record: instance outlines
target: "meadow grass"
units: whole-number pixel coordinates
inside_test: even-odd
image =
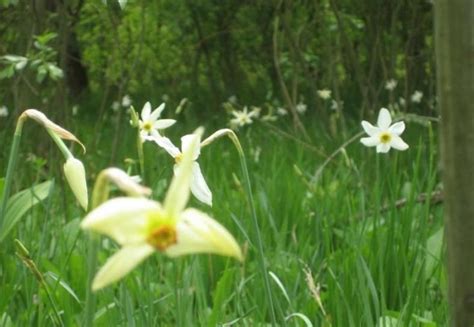
[[[277,130],[259,122],[240,130],[238,134],[246,155],[273,301],[266,294],[258,258],[256,238],[238,155],[230,140],[224,138],[203,149],[199,162],[214,196],[213,207],[209,208],[192,199],[190,205],[209,213],[232,232],[244,249],[246,260],[241,264],[234,260],[213,255],[200,255],[171,259],[157,253],[143,263],[123,280],[97,293],[94,323],[98,326],[262,326],[271,324],[273,310],[279,325],[302,326],[391,326],[443,326],[447,324],[444,269],[442,263],[442,206],[430,201],[432,193],[439,189],[437,135],[436,125],[427,127],[409,123],[404,138],[410,145],[409,151],[380,155],[356,141],[335,157],[314,177],[326,158],[348,139],[340,135],[332,135],[318,123],[307,122],[312,140],[309,146],[283,135],[280,131],[291,132],[285,123],[277,124]],[[20,189],[50,178],[56,179],[51,195],[27,214],[0,247],[0,326],[82,326],[87,284],[87,234],[78,228],[84,215],[60,174],[62,164],[58,152],[39,148],[25,137],[20,147],[22,152],[15,175],[15,188]],[[80,157],[86,166],[90,186],[100,170],[110,165],[109,150],[114,130],[105,124],[98,135],[93,133],[94,125],[84,117],[72,129],[89,149],[87,156]],[[148,143],[144,146],[146,171],[144,183],[153,189],[153,198],[162,201],[172,174],[172,159],[154,144]],[[124,168],[123,158],[137,158],[133,130],[125,124],[115,165]],[[20,258],[15,255],[14,238],[25,245],[49,288],[43,287]],[[98,255],[99,266],[119,247],[112,241],[101,236]],[[199,123],[189,121],[166,132],[177,144],[181,135],[194,129]],[[355,123],[349,123],[348,137],[357,133],[362,129]],[[45,157],[46,163],[38,159],[26,160],[29,152]],[[5,146],[2,150],[5,159],[9,147]],[[206,126],[206,136],[215,130]],[[131,167],[132,174],[137,172],[138,164]],[[6,164],[4,159],[1,168],[5,172]]]

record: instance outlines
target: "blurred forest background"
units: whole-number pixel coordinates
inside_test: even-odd
[[[305,102],[314,119],[325,122],[331,111],[316,94],[318,89],[332,89],[332,96],[347,117],[358,118],[396,101],[384,86],[389,79],[398,81],[397,93],[406,100],[416,90],[422,91],[426,99],[433,99],[434,89],[433,7],[431,1],[366,0],[362,1],[332,0],[257,0],[253,1],[225,0],[192,1],[188,0],[129,1],[43,0],[33,1],[1,0],[0,5],[0,103],[16,113],[27,108],[36,107],[59,119],[67,119],[72,113],[72,109],[102,119],[113,103],[128,94],[139,109],[147,99],[157,105],[164,100],[176,107],[182,98],[187,98],[197,113],[209,119],[223,112],[222,102],[235,95],[241,104],[282,106],[294,113],[297,102]],[[434,104],[412,107],[408,100],[401,110],[430,114]],[[292,120],[299,120],[295,113]]]

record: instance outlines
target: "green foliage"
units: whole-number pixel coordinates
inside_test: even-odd
[[[36,73],[36,80],[39,84],[44,81],[47,76],[54,81],[63,77],[63,71],[58,67],[54,61],[57,55],[57,51],[47,44],[52,40],[58,36],[54,33],[46,33],[34,37],[34,44],[35,50],[28,54],[28,57],[13,55],[6,55],[0,58],[6,65],[4,69],[0,71],[0,79],[5,79],[13,77],[17,73],[22,72],[29,63],[28,69],[29,68]]]
[[[49,196],[53,183],[52,181],[47,181],[42,183],[21,191],[15,194],[8,200],[6,210],[3,227],[0,233],[0,243],[4,241],[11,231],[31,207],[39,203]]]
[[[136,129],[130,128],[125,106],[119,104],[115,112],[108,108],[128,93],[137,109],[148,99],[155,107],[162,101],[167,102],[166,118],[176,118],[181,126],[167,130],[165,135],[175,141],[199,125],[205,125],[207,134],[226,125],[232,110],[261,108],[260,118],[238,130],[248,162],[265,262],[279,322],[299,326],[445,326],[447,322],[446,277],[443,267],[442,205],[430,201],[431,195],[439,191],[438,152],[436,144],[436,119],[417,116],[412,113],[435,115],[431,6],[428,2],[275,1],[68,1],[55,8],[37,8],[25,2],[1,8],[0,31],[6,30],[0,45],[1,65],[0,99],[18,109],[44,103],[40,108],[63,117],[89,150],[84,157],[89,181],[94,180],[100,170],[112,164],[137,175]],[[157,252],[120,282],[96,294],[97,306],[93,318],[97,326],[214,326],[218,325],[265,326],[272,322],[262,279],[256,239],[237,154],[226,139],[203,148],[199,161],[214,197],[212,209],[191,200],[191,205],[208,212],[235,235],[245,251],[245,262],[241,265],[220,257],[203,255],[172,260]],[[15,229],[18,238],[27,245],[48,286],[65,326],[82,325],[87,283],[86,237],[78,227],[85,214],[77,207],[69,191],[51,193],[47,206],[26,216],[27,209],[50,194],[51,181],[24,191],[10,218],[1,238],[6,246],[0,249],[0,325],[51,325],[53,312],[46,294],[27,269],[12,255],[7,235]],[[358,144],[358,138],[337,149],[360,130],[356,115],[366,119],[383,105],[396,112],[408,113],[406,142],[410,144],[409,151],[381,156]],[[161,201],[173,172],[172,160],[151,142],[144,143],[145,182],[153,191],[153,199]],[[32,181],[30,174],[49,179],[60,175],[61,166],[47,147],[32,137],[30,142],[40,159],[18,160],[18,186]],[[308,132],[307,140],[295,130],[290,105],[307,104],[307,114],[298,114]],[[101,237],[98,255],[99,266],[118,248],[110,239]],[[421,104],[409,101],[414,89],[425,93]],[[326,88],[332,91],[330,102],[320,98],[315,91]],[[385,90],[385,82],[392,77],[399,82],[395,91]],[[87,85],[77,94],[73,92],[79,82]],[[71,104],[79,104],[79,113],[70,112]],[[282,84],[288,88],[289,101],[282,92]],[[86,81],[77,78],[84,72]],[[177,105],[185,97],[186,105]],[[286,116],[277,112],[286,108]]]

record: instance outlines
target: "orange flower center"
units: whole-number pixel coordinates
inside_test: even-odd
[[[177,243],[177,235],[176,230],[174,226],[166,225],[162,225],[153,230],[147,240],[148,243],[158,250],[163,251],[170,246]]]
[[[391,136],[389,133],[382,133],[380,136],[380,142],[385,144],[390,142],[392,137]]]

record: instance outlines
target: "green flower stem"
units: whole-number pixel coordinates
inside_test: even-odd
[[[96,271],[97,265],[97,253],[99,241],[98,236],[90,234],[88,239],[87,248],[87,270],[88,274],[87,279],[86,293],[85,308],[85,313],[84,326],[93,326],[94,319],[96,307],[96,297],[91,287],[94,276]]]
[[[47,128],[46,129],[48,133],[56,144],[64,156],[66,160],[70,158],[74,158],[72,154],[63,141],[55,132]]]
[[[143,181],[145,181],[145,165],[144,158],[143,143],[141,139],[140,132],[139,128],[138,130],[137,139],[137,147],[139,162],[140,167],[140,171]]]
[[[249,204],[251,212],[252,220],[256,238],[255,243],[257,245],[258,253],[259,265],[263,276],[265,289],[266,291],[269,304],[272,321],[272,323],[275,327],[277,325],[277,321],[274,307],[273,298],[270,286],[268,275],[268,271],[266,266],[263,245],[260,229],[258,223],[251,187],[249,175],[245,156],[239,143],[235,145],[239,149],[240,146],[239,154],[242,172],[244,176],[245,186]]]
[[[253,198],[250,180],[245,155],[242,147],[236,134],[231,129],[221,129],[210,136],[201,143],[201,147],[208,145],[221,136],[228,136],[232,141],[238,152],[242,171],[244,179],[245,188],[247,195],[247,197],[251,212],[253,227],[255,234],[255,243],[257,247],[259,265],[262,275],[266,294],[268,301],[273,326],[277,326],[277,320],[273,298],[268,275],[268,271],[265,259],[262,239],[255,208],[255,204]]]
[[[145,165],[144,158],[143,143],[141,139],[140,130],[140,120],[138,114],[135,110],[133,106],[130,109],[131,121],[133,126],[137,127],[137,149],[140,168],[141,178],[142,176],[143,181],[145,181]]]
[[[87,275],[86,298],[85,305],[84,326],[93,326],[94,319],[96,308],[96,297],[91,287],[97,268],[97,255],[99,243],[99,238],[95,234],[90,234],[88,238],[87,247],[87,269],[88,277]],[[109,191],[109,184],[106,172],[102,171],[97,177],[92,194],[92,201],[90,210],[92,210],[108,199]]]
[[[15,169],[19,151],[19,147],[22,133],[22,129],[24,121],[24,119],[21,115],[17,123],[14,135],[12,147],[11,147],[7,169],[2,197],[0,205],[0,230],[2,229],[6,212],[7,201],[8,201],[11,189],[14,171]]]

